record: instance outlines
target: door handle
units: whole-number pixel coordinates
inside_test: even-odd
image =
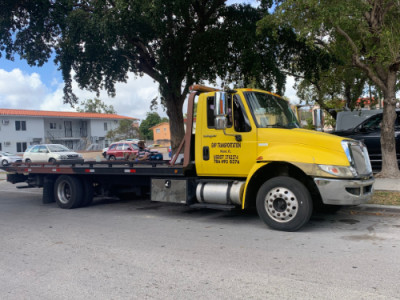
[[[204,146],[203,149],[203,160],[208,161],[209,159],[210,154],[209,153],[209,148],[208,146]]]

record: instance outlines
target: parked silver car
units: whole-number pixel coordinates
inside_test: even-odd
[[[28,163],[33,162],[49,162],[53,163],[55,162],[72,161],[76,161],[83,162],[84,160],[82,155],[73,151],[69,149],[63,145],[59,144],[43,144],[41,145],[36,145],[25,151],[23,155],[23,161]]]
[[[22,162],[22,157],[15,154],[14,154],[7,152],[3,151],[0,151],[0,162],[2,166],[6,166],[10,164],[10,163],[21,162]]]

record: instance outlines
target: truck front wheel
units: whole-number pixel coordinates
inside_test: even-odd
[[[69,209],[79,207],[82,201],[84,192],[82,182],[78,178],[71,176],[65,175],[61,175],[56,181],[54,187],[54,193],[57,204],[60,208]]]
[[[310,194],[306,187],[299,181],[293,178],[284,176],[280,176],[266,181],[260,188],[257,195],[256,203],[258,215],[271,228],[284,231],[296,231],[309,221],[313,210],[312,201]]]

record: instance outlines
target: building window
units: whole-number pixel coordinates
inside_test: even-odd
[[[64,121],[65,135],[65,137],[72,137],[72,122],[70,121]]]
[[[164,132],[168,131],[167,130],[167,128],[164,128]]]
[[[57,124],[55,123],[49,123],[50,129],[57,129]]]
[[[2,143],[0,143],[0,151],[2,151]]]
[[[105,121],[104,126],[104,131],[107,131],[108,129],[108,125]]]
[[[156,133],[160,133],[160,129],[158,129],[160,128],[156,129]]]
[[[27,148],[27,143],[25,142],[18,142],[16,143],[17,149],[16,148],[17,152],[24,152]]]
[[[26,131],[26,121],[15,121],[15,125],[16,131]]]
[[[87,121],[81,121],[80,124],[81,128],[80,126],[80,136],[83,137],[87,137]]]

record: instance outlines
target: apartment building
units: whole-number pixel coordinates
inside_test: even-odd
[[[130,119],[137,122],[139,119],[113,114],[88,113],[72,112],[46,111],[15,109],[0,109],[0,151],[18,152],[22,152],[31,145],[46,143],[55,143],[62,144],[73,150],[83,150],[89,148],[95,148],[100,149],[107,146],[111,141],[107,140],[106,135],[108,131],[116,129],[121,119]]]

